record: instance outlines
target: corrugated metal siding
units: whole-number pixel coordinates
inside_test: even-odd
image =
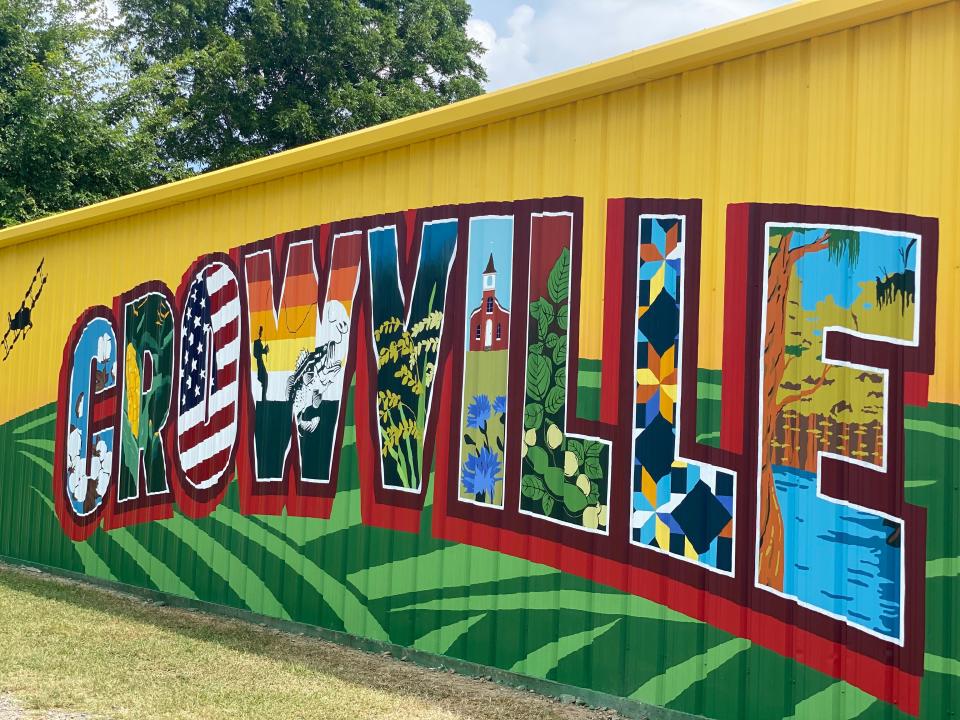
[[[613,197],[698,197],[704,200],[704,309],[713,316],[711,342],[703,344],[701,359],[705,367],[719,367],[726,206],[731,202],[786,202],[874,209],[938,217],[946,237],[956,220],[958,92],[951,73],[957,62],[957,4],[943,3],[930,8],[651,83],[399,149],[215,195],[47,239],[44,244],[97,242],[98,254],[90,257],[110,284],[71,288],[71,301],[82,307],[131,286],[131,268],[151,268],[140,276],[177,281],[196,246],[175,241],[185,237],[211,250],[224,250],[244,242],[312,224],[420,207],[491,200],[575,195],[585,197],[585,275],[601,279],[606,199]],[[953,396],[948,375],[939,372],[933,379],[933,396]],[[595,355],[601,340],[585,321],[584,352]],[[19,299],[19,288],[7,287],[0,300],[8,305]],[[944,243],[942,264],[957,265],[952,245]],[[945,304],[957,303],[953,284],[943,284]],[[938,366],[947,360],[948,344],[939,343]],[[53,352],[45,354],[53,368],[60,360]]]
[[[621,197],[703,198],[703,227],[699,366],[720,369],[722,357],[727,205],[740,202],[788,203],[859,208],[935,217],[941,224],[937,371],[930,383],[930,399],[948,405],[932,441],[928,415],[908,417],[907,483],[937,482],[938,493],[928,511],[928,546],[957,550],[960,536],[955,521],[958,464],[957,305],[960,90],[960,2],[946,3],[429,140],[7,247],[0,252],[0,307],[17,308],[22,290],[19,280],[44,255],[50,279],[29,352],[17,350],[0,371],[1,416],[10,429],[3,443],[3,485],[9,487],[51,461],[53,426],[47,421],[19,434],[15,430],[51,411],[65,339],[77,314],[143,281],[161,279],[173,288],[200,252],[220,251],[298,228],[348,218],[440,205],[573,195],[584,198],[584,296],[602,297],[607,199]],[[717,718],[772,717],[900,718],[904,714],[860,691],[700,623],[678,621],[675,611],[504,555],[446,545],[423,533],[417,536],[361,527],[356,484],[341,489],[331,522],[282,517],[251,520],[238,514],[235,489],[210,519],[166,521],[98,535],[77,547],[65,542],[40,485],[1,509],[0,554],[339,629],[362,636],[397,642]],[[927,638],[930,656],[923,686],[922,717],[951,717],[960,668],[960,646],[951,627],[958,559],[936,556],[929,559]],[[582,357],[601,356],[604,305],[585,301],[580,331]],[[908,491],[908,502],[931,502]]]

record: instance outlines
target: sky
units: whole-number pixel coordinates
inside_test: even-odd
[[[792,0],[524,0],[470,0],[473,11],[467,27],[468,34],[488,49],[481,61],[488,73],[487,90],[495,90],[548,75],[789,4]],[[117,16],[117,0],[101,0],[111,18]]]
[[[551,74],[788,4],[789,0],[525,0],[471,0],[473,14],[468,25],[468,33],[488,49],[481,61],[488,73],[487,90],[494,90]]]
[[[803,279],[802,302],[804,310],[815,311],[818,304],[830,296],[841,309],[848,310],[857,301],[863,291],[861,283],[875,284],[877,279],[908,270],[916,271],[916,252],[911,252],[908,265],[904,265],[902,253],[911,242],[912,236],[904,234],[884,234],[861,232],[861,250],[857,263],[836,262],[825,252],[810,253],[801,259],[797,266],[798,275]],[[810,244],[822,236],[826,228],[813,228],[805,232],[800,240],[795,240],[795,246]]]

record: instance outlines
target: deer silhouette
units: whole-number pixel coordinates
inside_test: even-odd
[[[881,276],[876,276],[876,303],[881,309],[892,301],[892,288],[893,284],[887,271],[885,266],[881,266]]]
[[[908,268],[911,253],[916,243],[916,238],[912,238],[906,247],[898,251],[903,266],[903,270],[890,274],[884,266],[880,268],[882,275],[875,278],[876,284],[875,291],[877,307],[882,308],[899,300],[902,315],[908,306],[915,302],[915,271]]]

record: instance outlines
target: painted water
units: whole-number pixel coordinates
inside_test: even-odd
[[[774,466],[775,484],[784,519],[785,539],[785,563],[784,592],[804,603],[845,619],[851,624],[892,639],[899,639],[901,632],[901,549],[899,542],[887,542],[896,528],[889,520],[836,502],[817,494],[816,474],[783,466]]]

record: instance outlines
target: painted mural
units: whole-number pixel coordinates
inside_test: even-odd
[[[423,224],[413,287],[409,303],[405,299],[398,272],[398,254],[400,250],[397,226],[374,229],[368,233],[369,239],[374,348],[377,356],[376,403],[383,486],[418,493],[424,488],[425,462],[422,442],[437,369],[448,277],[458,234],[458,223],[455,218]]]
[[[64,341],[57,400],[0,426],[0,455],[9,466],[0,481],[0,555],[320,626],[710,717],[826,717],[834,693],[849,693],[862,719],[924,716],[926,693],[960,692],[960,676],[937,669],[944,639],[928,632],[930,613],[946,613],[942,594],[926,596],[930,557],[942,557],[944,536],[928,530],[948,517],[929,490],[949,473],[944,445],[955,440],[956,408],[931,402],[939,226],[936,219],[861,210],[749,203],[729,206],[723,244],[726,261],[722,368],[699,363],[702,213],[700,200],[610,199],[602,281],[585,276],[582,198],[560,197],[427,208],[316,225],[195,257],[175,289],[149,277],[100,305],[68,309],[75,323]],[[767,706],[769,695],[725,697],[748,657],[765,669],[761,682],[780,682],[798,667],[805,682]],[[602,351],[594,358],[581,350],[582,312],[601,307]],[[49,519],[43,542],[19,532],[10,511]],[[666,633],[674,640],[645,655],[644,642]],[[696,636],[708,647],[704,656],[684,655]]]
[[[823,458],[841,460],[870,470],[885,471],[887,464],[887,372],[872,365],[828,357],[825,344],[829,333],[845,331],[858,337],[916,346],[919,315],[916,305],[918,235],[836,226],[769,227],[766,281],[765,329],[762,362],[761,445],[758,579],[763,586],[839,617],[870,632],[899,641],[903,634],[902,520],[821,493],[818,483]]]
[[[572,213],[544,213],[531,216],[529,289],[523,442],[522,447],[521,512],[541,516],[545,519],[594,532],[606,533],[608,514],[609,447],[602,441],[569,432],[566,427],[571,264],[574,217]]]
[[[117,512],[124,513],[127,507],[150,502],[150,497],[162,497],[170,492],[163,430],[169,420],[173,385],[173,312],[167,292],[146,289],[133,291],[121,298],[117,306],[123,314],[122,346],[124,350],[122,368],[117,488]]]
[[[86,517],[99,508],[104,501],[112,475],[115,429],[111,427],[93,428],[85,416],[92,393],[101,392],[116,385],[116,336],[110,323],[104,318],[94,318],[81,330],[76,350],[80,355],[91,359],[91,365],[74,365],[71,372],[67,396],[69,404],[69,428],[66,446],[67,499],[74,514],[79,517]],[[81,432],[80,427],[88,427],[88,432]],[[92,366],[93,382],[90,376]]]
[[[734,490],[735,480],[733,472],[684,460],[679,452],[680,358],[683,288],[684,218],[679,216],[640,216],[638,243],[636,334],[636,402],[634,427],[632,541],[728,573],[733,571]]]
[[[463,440],[461,453],[460,500],[502,507],[504,495],[505,450],[509,361],[509,328],[512,284],[513,248],[513,217],[491,217],[472,218],[469,229],[467,269],[466,304],[469,314],[465,332],[465,362],[462,403],[464,408],[461,429]]]

